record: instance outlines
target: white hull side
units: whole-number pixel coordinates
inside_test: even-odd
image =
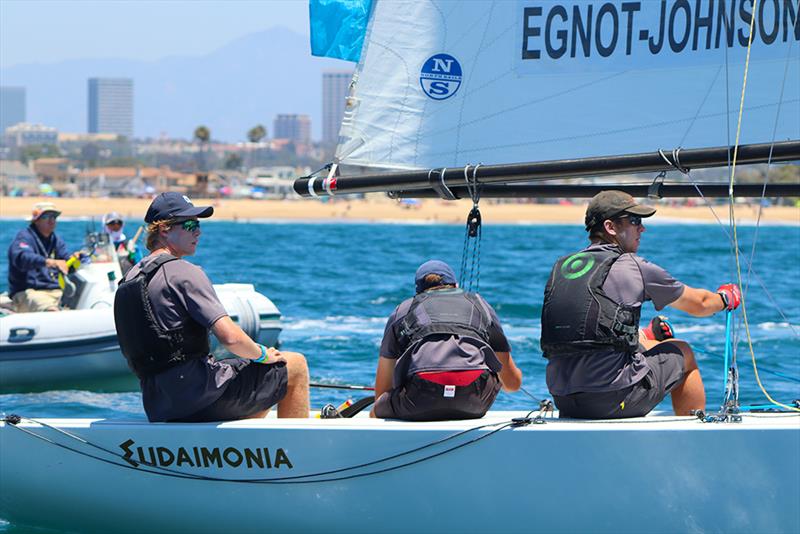
[[[754,414],[738,424],[703,423],[693,418],[654,417],[607,423],[550,420],[545,424],[502,430],[480,441],[412,466],[351,480],[276,485],[183,479],[144,473],[142,467],[120,467],[82,456],[32,437],[0,423],[0,516],[17,523],[83,531],[232,532],[296,531],[347,532],[797,532],[800,528],[800,417]],[[352,466],[407,451],[479,425],[504,421],[524,413],[495,412],[476,422],[409,423],[358,418],[347,420],[252,420],[218,424],[160,424],[96,420],[53,420],[48,422],[121,454],[124,442],[136,457],[139,446],[147,457],[149,448],[163,447],[177,456],[181,446],[193,457],[195,447],[210,450],[283,449],[294,466],[274,469],[227,465],[196,468],[172,463],[170,469],[230,479],[248,479],[296,476]],[[445,444],[368,468],[339,474],[361,473],[413,460],[490,432],[488,428],[472,431]],[[78,449],[128,466],[125,462],[45,428],[23,422],[23,428]]]

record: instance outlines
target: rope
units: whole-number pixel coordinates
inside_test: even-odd
[[[742,272],[739,251],[738,236],[735,215],[735,210],[733,190],[741,131],[742,119],[753,37],[755,17],[751,17],[750,27],[739,109],[729,185],[730,218],[732,227],[733,242],[735,254],[737,282],[740,288],[743,287],[742,280]],[[774,400],[762,383],[759,375],[750,330],[746,306],[746,295],[742,291],[741,298],[742,314],[749,351],[757,384],[767,399],[774,404],[788,410],[800,412],[800,408],[790,406]],[[756,13],[758,0],[753,0],[753,12]]]
[[[467,217],[462,253],[462,258],[460,267],[461,287],[470,292],[479,292],[480,284],[480,254],[482,231],[482,219],[479,207],[481,189],[477,179],[477,171],[481,164],[473,166],[471,178],[469,173],[471,164],[467,164],[464,169],[464,174],[467,190],[473,203],[472,208]],[[466,270],[469,262],[469,271]]]
[[[526,425],[531,423],[530,415],[537,410],[531,410],[525,417],[496,423],[491,423],[470,428],[413,449],[372,461],[353,466],[327,471],[309,474],[265,479],[232,479],[187,473],[164,467],[145,461],[135,461],[135,464],[144,465],[152,469],[142,469],[137,465],[129,465],[129,459],[114,451],[92,443],[79,436],[40,421],[28,418],[24,419],[67,436],[72,439],[101,451],[126,463],[121,463],[79,450],[73,447],[59,443],[37,433],[18,426],[23,417],[11,415],[3,419],[9,426],[36,438],[66,450],[115,466],[161,476],[209,481],[255,484],[303,484],[333,482],[381,474],[424,462],[475,443],[491,436],[502,430]],[[376,465],[436,446],[471,432],[495,426],[499,427],[487,433],[451,447],[405,463],[372,471],[322,479],[304,480],[335,474],[343,473]]]

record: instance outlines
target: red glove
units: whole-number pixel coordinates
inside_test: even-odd
[[[721,286],[717,289],[717,293],[720,295],[724,305],[723,309],[732,310],[737,309],[741,302],[741,293],[738,285],[730,283]]]
[[[642,329],[644,334],[647,339],[661,341],[668,339],[674,338],[674,331],[667,317],[660,315],[658,315],[653,318],[648,326]]]

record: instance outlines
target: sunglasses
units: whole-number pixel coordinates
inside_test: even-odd
[[[191,219],[181,222],[183,223],[178,223],[185,231],[192,232],[200,228],[200,221],[195,219]]]
[[[57,219],[58,215],[56,214],[50,213],[46,213],[41,215],[37,218],[41,219],[48,220],[52,219],[53,220]]]
[[[107,226],[116,225],[122,225],[123,223],[122,221],[118,220],[107,221]]]
[[[624,219],[628,219],[631,225],[634,226],[640,226],[642,223],[642,218],[641,216],[633,215],[626,215],[616,218],[619,220]]]

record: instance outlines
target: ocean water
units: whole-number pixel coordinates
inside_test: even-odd
[[[283,314],[282,348],[306,354],[314,382],[366,385],[372,383],[385,320],[397,304],[414,293],[414,272],[420,263],[433,257],[445,260],[459,271],[465,229],[460,225],[439,225],[332,223],[306,224],[213,221],[204,221],[198,253],[190,260],[202,266],[214,283],[250,283],[274,301]],[[585,246],[586,234],[579,225],[485,225],[481,245],[480,292],[499,314],[512,347],[512,355],[524,374],[524,387],[535,399],[548,398],[544,377],[545,363],[539,348],[540,318],[544,285],[556,258]],[[786,402],[800,397],[800,261],[800,226],[750,226],[737,228],[746,293],[747,317],[755,356],[763,384],[775,399]],[[717,224],[648,224],[639,253],[690,286],[711,289],[735,279],[736,268],[726,228]],[[41,393],[0,395],[0,411],[34,417],[86,417],[109,418],[143,414],[138,393],[98,393],[83,391],[54,391]],[[671,319],[678,336],[694,345],[707,392],[709,410],[720,404],[723,393],[724,314],[699,319],[669,308],[661,312]],[[767,403],[755,381],[741,312],[737,312],[735,333],[740,373],[740,399],[743,404]],[[57,231],[72,248],[80,245],[89,222],[60,220]],[[312,389],[312,407],[359,398],[358,392]],[[537,404],[523,392],[499,395],[495,409],[531,409]],[[0,220],[0,243],[7,245],[24,222]],[[0,261],[0,288],[6,291],[8,262]],[[656,311],[646,303],[642,316],[645,323]],[[21,532],[13,527],[0,521],[0,532]],[[755,239],[756,251],[750,275],[747,267]]]

